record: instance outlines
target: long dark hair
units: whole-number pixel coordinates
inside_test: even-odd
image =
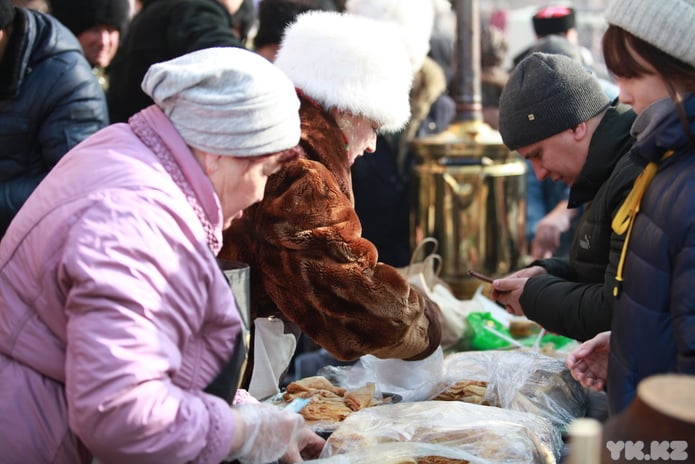
[[[604,58],[607,68],[613,75],[623,78],[634,78],[657,73],[664,81],[671,97],[675,103],[683,127],[691,143],[695,145],[695,137],[689,128],[686,113],[682,103],[682,97],[676,90],[677,86],[684,89],[686,93],[695,92],[695,67],[688,64],[674,57],[623,29],[614,25],[610,25],[603,36],[602,43]],[[656,71],[648,69],[636,60],[633,53],[638,55],[653,67]]]

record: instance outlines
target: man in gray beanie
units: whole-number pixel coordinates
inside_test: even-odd
[[[499,112],[500,132],[506,146],[530,161],[538,178],[560,180],[570,185],[569,208],[584,206],[584,211],[578,222],[570,249],[569,259],[551,258],[536,260],[529,266],[493,283],[493,297],[514,314],[527,316],[548,330],[579,340],[585,340],[610,327],[612,311],[612,276],[617,268],[618,254],[623,238],[611,232],[612,217],[630,190],[639,170],[625,155],[632,143],[629,131],[635,116],[629,107],[609,100],[596,79],[577,61],[562,55],[534,53],[519,64],[513,71],[501,95]]]

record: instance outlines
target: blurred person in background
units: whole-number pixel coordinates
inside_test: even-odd
[[[257,9],[253,0],[242,0],[241,4],[232,16],[233,22],[233,31],[237,36],[242,45],[246,47],[249,41],[252,32],[257,24]]]
[[[299,102],[292,83],[279,70],[253,52],[224,46],[199,51],[151,66],[143,81],[143,89],[156,102],[124,123],[114,124],[93,135],[67,154],[28,199],[0,244],[0,447],[3,462],[89,464],[94,457],[101,463],[218,463],[229,457],[247,463],[294,462],[317,457],[325,441],[306,427],[301,416],[236,393],[244,355],[240,315],[228,283],[215,258],[222,244],[222,232],[247,206],[262,199],[267,179],[299,157]],[[225,385],[217,384],[218,397],[207,387],[224,372]]]
[[[285,28],[293,22],[299,14],[312,10],[337,11],[334,0],[261,0],[258,5],[258,27],[253,40],[253,49],[262,56],[269,60],[274,62]]]
[[[345,12],[393,24],[399,28],[411,62],[413,79],[409,100],[410,116],[405,126],[398,131],[378,134],[374,155],[357,159],[351,169],[356,211],[363,229],[362,235],[376,246],[379,260],[392,266],[401,267],[408,265],[411,258],[411,226],[410,222],[412,178],[415,159],[410,144],[416,137],[430,135],[446,127],[451,120],[445,122],[428,120],[427,116],[434,112],[433,108],[447,91],[447,81],[445,72],[437,62],[428,56],[435,16],[432,0],[347,0]]]
[[[9,0],[0,0],[0,239],[4,234],[12,219],[36,187],[67,151],[109,123],[104,93],[83,54],[80,44],[68,29],[51,16],[32,9],[17,7]]]
[[[481,96],[483,121],[494,129],[498,131],[498,116],[499,100],[503,88],[510,74],[502,67],[508,51],[508,43],[503,31],[484,18],[481,22],[480,34],[481,46]]]
[[[51,14],[69,28],[79,41],[85,56],[87,60],[93,68],[103,88],[107,91],[108,81],[104,72],[105,68],[111,63],[118,49],[122,35],[126,30],[130,16],[130,5],[128,0],[51,0]]]
[[[242,5],[242,0],[142,0],[142,9],[133,17],[116,55],[107,69],[109,84],[107,96],[109,114],[112,122],[125,122],[134,113],[152,104],[152,99],[144,93],[140,86],[145,73],[152,64],[172,59],[192,51],[213,47],[227,46],[244,48],[233,17]]]
[[[50,7],[49,9],[49,4],[47,0],[12,0],[12,3],[17,6],[32,9],[39,11],[43,13],[49,13]]]
[[[531,18],[534,32],[536,37],[536,41],[513,58],[513,66],[515,66],[531,53],[538,42],[548,37],[553,36],[566,40],[570,46],[576,48],[581,63],[585,66],[589,68],[593,67],[594,61],[590,51],[584,47],[580,46],[576,27],[577,21],[577,12],[573,7],[562,5],[550,5],[539,8]]]

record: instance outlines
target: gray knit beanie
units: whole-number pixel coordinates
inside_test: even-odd
[[[527,146],[552,136],[564,130],[575,127],[580,123],[588,120],[597,115],[609,105],[610,101],[597,80],[578,62],[563,55],[539,53],[534,53],[517,64],[512,72],[501,94],[499,106],[499,130],[505,145],[512,150]]]
[[[297,145],[300,138],[299,100],[292,82],[282,72],[266,59],[255,53],[244,49],[231,47],[214,47],[189,53],[171,60],[151,65],[142,82],[142,89],[169,118],[174,126],[188,145],[212,154],[245,157],[259,156],[286,150]]]
[[[695,67],[695,0],[610,0],[605,15],[607,22],[625,30],[672,56],[690,65]]]

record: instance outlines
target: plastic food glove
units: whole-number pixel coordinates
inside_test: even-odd
[[[280,463],[294,463],[301,462],[304,460],[317,459],[322,451],[325,444],[325,440],[308,427],[304,426],[300,431],[298,435],[298,439],[296,443],[292,443],[287,451],[280,459]]]
[[[229,458],[236,459],[245,464],[272,462],[284,455],[291,446],[296,449],[300,431],[304,426],[304,420],[301,415],[293,412],[283,411],[270,404],[262,403],[255,404],[244,404],[231,409],[237,416],[237,430],[240,436],[234,438]]]

